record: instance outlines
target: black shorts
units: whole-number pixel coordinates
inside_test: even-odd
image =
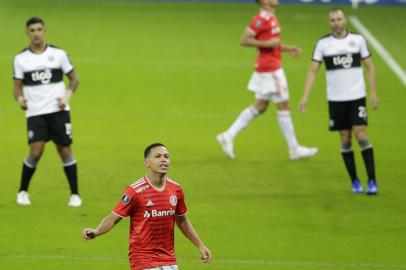
[[[43,115],[34,116],[27,118],[28,140],[28,144],[39,141],[48,141],[52,140],[55,144],[60,145],[68,145],[72,144],[72,135],[71,128],[70,115],[69,111],[62,111]]]
[[[338,101],[340,102],[333,101],[329,101],[329,110],[330,120],[329,125],[331,131],[340,130],[350,130],[355,125],[367,125],[367,118],[366,101],[365,97],[360,99],[348,101]]]

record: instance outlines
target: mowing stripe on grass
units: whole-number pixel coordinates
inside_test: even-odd
[[[365,268],[366,267],[377,269],[406,269],[406,264],[398,263],[376,262],[355,262],[333,261],[310,261],[288,260],[278,260],[248,259],[244,260],[226,259],[215,259],[212,264],[219,265],[248,265],[257,266],[276,265],[285,266],[306,267],[317,267],[325,269],[332,266],[357,269],[361,267]],[[39,255],[34,254],[30,255],[18,254],[0,254],[0,259],[39,260],[55,260],[78,261],[126,261],[129,259],[125,256],[74,256],[52,255],[47,255],[43,254]],[[196,259],[179,258],[178,261],[182,263],[195,264],[201,264],[202,262]]]
[[[396,61],[384,47],[373,35],[362,23],[357,17],[353,16],[352,15],[349,19],[350,21],[354,26],[368,41],[381,57],[383,61],[387,64],[398,77],[400,79],[404,86],[406,86],[406,73]]]

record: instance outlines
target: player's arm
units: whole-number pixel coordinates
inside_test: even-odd
[[[16,99],[22,109],[25,110],[28,108],[27,105],[27,101],[24,97],[23,92],[23,81],[18,79],[15,79],[14,82],[14,88],[13,86],[14,91],[13,91],[15,99]]]
[[[286,45],[281,45],[281,49],[283,52],[287,52],[288,53],[292,56],[296,58],[297,57],[299,57],[302,53],[302,49],[298,47],[294,46]]]
[[[376,82],[375,67],[371,58],[372,57],[368,57],[368,58],[363,59],[363,63],[365,66],[367,77],[371,94],[371,98],[370,96],[371,101],[372,109],[376,109],[378,106],[378,102],[376,86]]]
[[[308,98],[313,88],[316,76],[319,69],[321,65],[321,63],[317,61],[313,61],[311,64],[307,74],[304,90],[303,96],[300,102],[299,107],[300,112],[304,112],[308,101]]]
[[[200,239],[197,233],[193,227],[191,223],[187,218],[185,214],[181,216],[175,216],[175,220],[177,225],[183,234],[198,248],[201,254],[201,258],[204,263],[208,263],[211,261],[212,257],[211,251],[208,249]]]
[[[86,228],[85,228],[83,232],[83,236],[84,240],[90,240],[95,238],[96,237],[108,232],[109,231],[123,218],[121,217],[113,212],[112,212],[102,220],[96,229]]]
[[[60,99],[59,98],[59,103],[58,105],[61,110],[62,110],[66,107],[70,100],[73,93],[74,92],[75,92],[78,86],[79,82],[76,72],[73,69],[71,72],[67,74],[67,75],[69,82],[68,88],[67,88],[64,96]]]
[[[267,48],[271,49],[280,46],[280,39],[278,38],[274,38],[267,40],[263,41],[259,40],[256,39],[256,33],[248,27],[244,32],[241,39],[240,44],[243,46],[252,47],[263,48]]]

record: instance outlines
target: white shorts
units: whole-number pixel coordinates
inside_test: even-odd
[[[160,266],[152,268],[144,269],[145,270],[178,270],[178,266],[176,265],[173,265],[169,266]]]
[[[285,74],[283,69],[279,69],[274,72],[254,72],[252,75],[247,88],[251,91],[255,93],[256,99],[265,100],[271,100],[275,103],[285,102],[289,100],[289,94],[287,82]]]

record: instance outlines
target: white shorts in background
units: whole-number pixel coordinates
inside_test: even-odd
[[[169,266],[160,266],[152,268],[144,269],[145,270],[178,270],[178,269],[177,265],[173,265]]]
[[[285,102],[289,100],[289,94],[287,82],[285,74],[283,69],[279,69],[274,72],[254,72],[252,75],[247,88],[251,91],[255,93],[256,99],[267,100],[271,100],[275,103]]]

